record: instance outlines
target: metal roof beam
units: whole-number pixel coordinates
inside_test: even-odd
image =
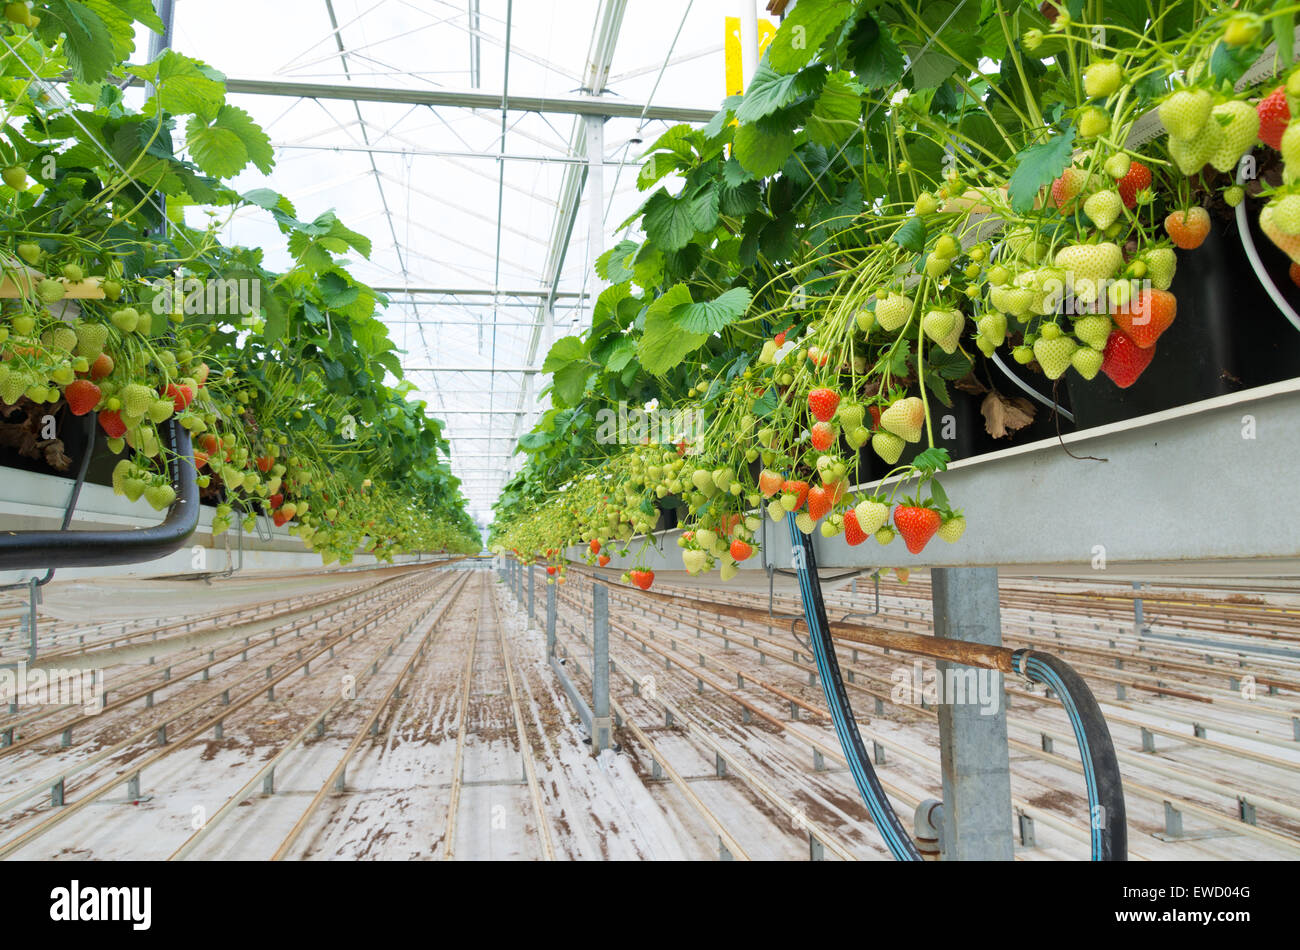
[[[451,107],[515,111],[621,118],[707,123],[718,110],[676,106],[646,104],[588,96],[565,96],[543,97],[445,89],[407,89],[388,87],[371,87],[346,84],[304,83],[231,78],[226,80],[227,93],[234,94]]]

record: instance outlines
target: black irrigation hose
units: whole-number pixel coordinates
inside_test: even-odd
[[[1014,670],[1034,682],[1045,683],[1058,694],[1072,726],[1080,752],[1088,798],[1091,854],[1093,861],[1127,861],[1126,814],[1121,776],[1111,736],[1101,709],[1083,679],[1064,661],[1046,654],[1017,649],[1012,656]],[[825,695],[842,749],[863,799],[892,854],[899,860],[921,860],[919,852],[888,800],[864,747],[842,678],[825,609],[812,540],[798,531],[791,519],[790,530],[807,625]]]
[[[71,531],[63,530],[0,532],[0,570],[33,570],[41,568],[100,567],[154,560],[178,550],[197,528],[200,510],[197,476],[189,433],[173,417],[164,428],[172,456],[169,466],[171,482],[177,496],[162,523],[144,529]]]
[[[873,820],[894,857],[899,860],[921,860],[920,852],[890,803],[866,752],[846,691],[831,636],[816,565],[816,560],[811,538],[800,533],[792,517],[788,519],[806,619],[822,685],[835,728],[851,772]]]
[[[1027,650],[1016,650],[1013,658],[1016,670],[1035,682],[1044,683],[1057,692],[1073,728],[1083,767],[1089,802],[1089,821],[1093,861],[1127,861],[1126,813],[1121,775],[1108,727],[1095,697],[1075,670],[1057,657]]]

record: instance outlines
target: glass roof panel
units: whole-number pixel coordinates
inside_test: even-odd
[[[513,454],[516,440],[549,404],[539,393],[550,379],[536,373],[554,337],[578,332],[590,322],[583,293],[592,291],[589,190],[585,189],[586,120],[572,114],[512,111],[490,108],[233,93],[230,100],[251,113],[277,146],[277,167],[269,177],[248,172],[235,183],[241,189],[268,187],[289,196],[304,219],[334,208],[346,225],[373,239],[372,258],[349,262],[356,277],[392,293],[384,319],[404,352],[403,365],[433,415],[442,418],[472,514],[485,523],[501,487],[523,461]],[[601,0],[225,0],[222,4],[177,3],[173,45],[235,79],[408,90],[479,91],[565,98],[586,94],[590,56],[612,48],[601,97],[633,103],[715,110],[724,91],[724,17],[739,10],[713,0],[619,3]],[[597,253],[614,242],[613,230],[645,197],[635,186],[638,157],[671,122],[614,117],[604,124],[603,230],[595,239]],[[270,266],[288,265],[283,239],[269,216],[256,209],[235,214],[224,236],[233,243],[266,248]],[[621,9],[619,28],[611,43],[600,43],[602,23]],[[543,290],[563,294],[554,304],[554,330],[547,330]]]

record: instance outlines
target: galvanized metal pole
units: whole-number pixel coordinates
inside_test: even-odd
[[[1134,629],[1136,635],[1141,636],[1143,632],[1144,620],[1144,607],[1143,600],[1140,593],[1142,586],[1141,582],[1132,582],[1132,588],[1140,594],[1134,599]]]
[[[547,654],[548,658],[555,656],[557,611],[556,596],[556,590],[554,585],[547,585],[546,620]]]
[[[528,590],[527,611],[530,619],[535,620],[535,565],[530,564],[528,570]]]
[[[944,812],[943,855],[944,860],[1012,860],[1014,856],[1009,759],[1004,686],[1001,673],[941,661],[937,664],[942,695],[938,708]],[[1001,646],[1000,611],[996,568],[948,568],[931,570],[935,636]]]
[[[593,696],[592,749],[597,754],[611,745],[611,723],[609,693],[608,608],[608,588],[603,584],[596,582],[593,586],[593,649],[592,668]]]

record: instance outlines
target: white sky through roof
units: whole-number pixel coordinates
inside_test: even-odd
[[[377,288],[548,290],[547,269],[566,170],[564,161],[500,161],[502,110],[232,94],[229,100],[254,115],[277,147],[277,167],[269,178],[251,170],[234,183],[242,191],[267,186],[290,197],[304,221],[334,207],[345,224],[375,242],[371,259],[352,258],[350,271]],[[238,79],[416,89],[479,90],[500,95],[507,65],[507,0],[177,0],[173,46]],[[430,414],[444,419],[453,463],[474,517],[485,524],[501,487],[524,461],[510,453],[549,402],[536,396],[550,377],[527,378],[519,368],[539,366],[550,344],[544,334],[530,359],[535,325],[542,319],[537,298],[395,294],[384,318]],[[724,96],[724,17],[738,15],[741,0],[627,0],[603,96],[614,100],[715,110]],[[510,17],[509,92],[516,95],[570,97],[581,93],[589,51],[608,0],[514,0]],[[588,208],[584,191],[556,287],[555,335],[572,334],[590,323],[586,304],[576,296],[589,288]],[[584,118],[578,116],[510,111],[503,150],[507,156],[566,158]],[[599,251],[615,242],[611,232],[645,197],[635,187],[637,165],[604,168],[605,233],[598,236]],[[284,238],[264,211],[238,213],[224,237],[230,242],[266,248],[268,267],[289,265]],[[645,146],[629,145],[639,120],[615,117],[603,126],[606,162],[636,162]],[[648,145],[672,122],[648,121],[640,135]],[[469,26],[472,9],[478,8],[478,42]],[[498,218],[499,165],[506,169]],[[515,372],[481,372],[494,366]]]

